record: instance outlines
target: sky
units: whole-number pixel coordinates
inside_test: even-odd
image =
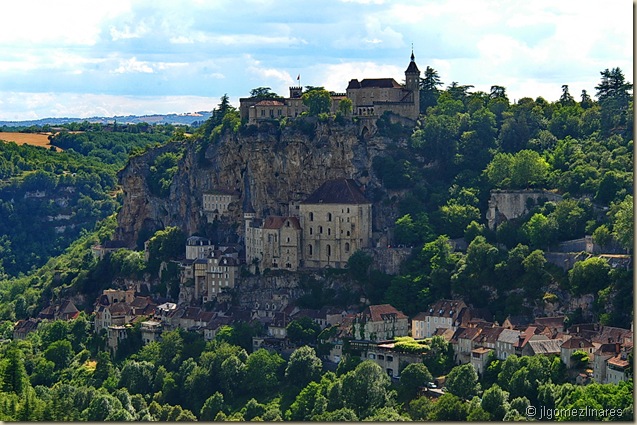
[[[51,117],[79,117],[181,113],[212,110],[226,93],[234,105],[254,88],[267,87],[286,97],[292,84],[319,86],[342,93],[351,79],[392,77],[401,83],[413,48],[419,70],[436,69],[445,87],[454,82],[488,92],[492,85],[504,86],[511,101],[527,97],[558,101],[564,83],[577,100],[584,89],[593,97],[602,71],[619,66],[629,82],[633,82],[633,0],[584,1],[580,0],[225,0],[22,0],[5,2],[2,6],[4,19],[0,29],[0,120],[27,120]]]

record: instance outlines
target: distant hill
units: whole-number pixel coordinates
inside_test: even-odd
[[[199,111],[195,112],[176,114],[159,114],[136,116],[136,115],[105,117],[75,118],[61,117],[63,118],[45,118],[36,120],[18,121],[0,121],[0,126],[12,127],[16,126],[49,125],[58,125],[76,122],[82,122],[87,121],[91,123],[100,123],[105,124],[115,122],[123,124],[135,124],[145,122],[151,124],[177,124],[190,125],[195,122],[202,122],[208,119],[212,115],[212,111]]]

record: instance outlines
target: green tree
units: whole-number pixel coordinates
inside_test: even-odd
[[[282,97],[277,94],[271,91],[271,87],[258,87],[250,90],[250,97],[256,99],[260,100],[271,99],[279,99]],[[211,420],[213,419],[215,418],[211,418]]]
[[[627,195],[621,202],[612,204],[609,213],[609,215],[613,224],[613,235],[622,246],[627,250],[632,250],[634,242],[634,210],[633,195]]]
[[[291,384],[297,387],[304,387],[310,382],[318,380],[321,374],[322,364],[321,360],[317,357],[314,349],[308,346],[304,346],[295,350],[290,357],[285,372],[285,379]]]
[[[10,348],[4,353],[5,363],[2,369],[2,390],[6,392],[12,392],[20,396],[23,394],[29,383],[28,376],[24,364],[24,355],[18,348]]]
[[[466,364],[454,367],[448,375],[445,384],[446,387],[449,392],[465,400],[469,400],[478,393],[480,386],[475,368],[470,364]]]
[[[608,263],[605,259],[597,257],[593,257],[585,260],[576,262],[573,267],[568,273],[570,286],[574,294],[579,295],[589,293],[595,294],[601,289],[607,286],[609,277],[610,267]]]
[[[275,392],[279,386],[281,377],[283,373],[283,366],[285,362],[281,356],[276,353],[271,353],[264,349],[260,349],[249,355],[246,364],[246,369],[245,385],[249,389],[250,393],[256,396],[264,396]]]
[[[504,417],[507,411],[508,403],[508,393],[500,388],[497,384],[484,391],[482,399],[481,405],[484,410],[488,412],[490,416],[490,420],[501,421]]]
[[[331,108],[331,102],[332,102],[330,93],[322,87],[312,88],[303,93],[301,97],[303,104],[309,108],[308,114],[312,116],[316,116],[322,113],[329,113]]]
[[[433,381],[433,378],[427,367],[421,363],[411,363],[404,368],[401,373],[398,391],[399,398],[406,401],[414,398],[417,394],[419,387],[424,387],[426,383]]]
[[[434,403],[430,413],[428,419],[432,421],[464,421],[467,419],[468,411],[467,404],[462,399],[451,393],[444,394]]]
[[[390,380],[388,376],[379,365],[371,361],[364,361],[357,366],[353,371],[349,372],[342,377],[342,396],[345,407],[350,408],[355,412],[358,417],[365,417],[369,415],[376,409],[386,405],[391,400],[390,391]]]
[[[288,338],[293,342],[299,345],[316,343],[316,339],[321,330],[320,326],[312,319],[309,317],[305,316],[298,319],[295,319],[290,322],[286,328]]]
[[[200,419],[203,421],[213,421],[218,413],[225,410],[225,406],[223,394],[216,392],[207,399],[202,408],[200,414]]]
[[[57,370],[63,369],[69,366],[71,361],[74,354],[72,346],[70,342],[65,340],[66,341],[56,341],[49,346],[44,352],[44,357],[48,360],[54,363]]]
[[[338,112],[344,116],[349,116],[352,112],[353,106],[353,102],[348,98],[344,98],[339,102],[338,107]]]

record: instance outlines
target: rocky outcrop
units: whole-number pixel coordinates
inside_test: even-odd
[[[393,224],[397,212],[373,198],[383,192],[381,183],[372,173],[372,159],[389,148],[390,140],[384,137],[361,137],[357,124],[338,125],[332,122],[323,123],[308,120],[298,121],[283,129],[271,124],[244,128],[237,133],[227,133],[207,146],[200,141],[174,142],[133,157],[119,175],[124,194],[124,204],[118,215],[118,228],[115,236],[131,247],[140,245],[157,230],[170,226],[179,226],[188,234],[203,230],[206,221],[201,212],[203,192],[218,188],[236,189],[241,193],[240,203],[229,208],[234,231],[241,233],[242,207],[247,197],[259,215],[294,214],[294,208],[325,180],[339,178],[353,178],[363,185],[367,195],[373,201],[374,230],[382,230]],[[150,167],[158,156],[166,152],[175,152],[182,149],[184,153],[167,197],[162,198],[152,195],[148,188],[147,179]]]

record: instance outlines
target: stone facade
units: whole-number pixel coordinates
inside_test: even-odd
[[[521,217],[529,211],[529,205],[535,205],[540,200],[559,202],[563,199],[561,196],[552,192],[537,190],[492,190],[488,205],[488,209],[486,216],[488,222],[488,226],[491,230],[495,230],[498,225],[503,222]]]
[[[257,264],[262,270],[267,268],[276,269],[297,270],[300,261],[301,231],[298,217],[269,216],[264,220],[256,219],[252,213],[244,213],[245,229],[246,263],[250,266]]]
[[[340,268],[344,267],[352,254],[358,250],[371,246],[372,230],[372,209],[371,202],[367,200],[355,181],[351,179],[338,179],[324,182],[313,194],[300,204],[300,224],[302,231],[302,260],[305,267],[316,268],[331,267]]]
[[[206,218],[209,223],[219,219],[222,216],[227,213],[230,204],[239,200],[239,195],[237,191],[224,189],[216,189],[203,194],[203,211],[206,216]]]

